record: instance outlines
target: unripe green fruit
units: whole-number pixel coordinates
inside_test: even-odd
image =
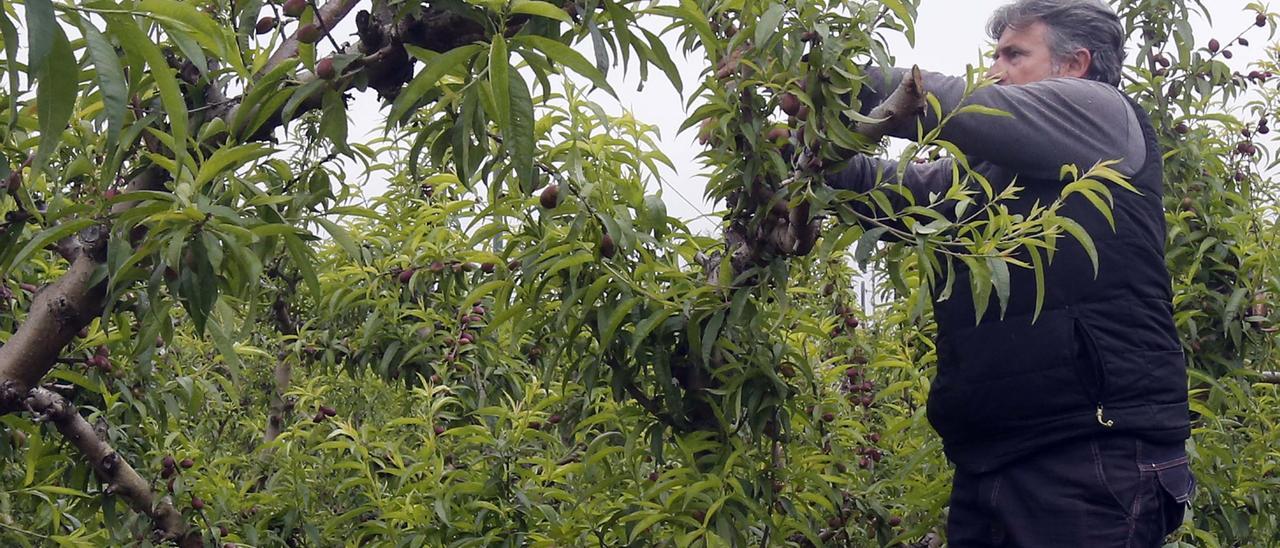
[[[300,42],[308,44],[313,44],[319,41],[323,35],[322,31],[316,24],[307,24],[298,29],[295,35]]]
[[[298,17],[302,15],[307,6],[307,0],[287,0],[282,7],[283,14],[290,17]]]

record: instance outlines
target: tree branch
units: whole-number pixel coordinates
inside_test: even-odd
[[[360,0],[330,0],[317,10],[317,26],[323,25],[320,30],[326,35],[356,7]],[[285,40],[256,75],[267,74],[277,66],[289,59],[297,56],[300,43],[295,30],[294,35]]]
[[[1280,385],[1280,371],[1270,371],[1261,373],[1261,383],[1275,384]]]
[[[273,373],[275,388],[270,401],[267,425],[264,435],[264,442],[269,443],[278,437],[283,430],[285,417],[294,405],[285,398],[291,382],[292,362],[287,352],[281,350]],[[297,323],[290,313],[285,296],[294,292],[297,280],[286,280],[287,291],[280,293],[273,304],[273,312],[277,329],[283,336],[296,338],[298,331]]]
[[[98,436],[94,429],[63,396],[44,388],[36,388],[28,391],[23,405],[35,416],[35,420],[51,422],[66,439],[79,450],[93,468],[99,479],[107,484],[106,492],[122,498],[134,511],[148,516],[164,539],[174,541],[181,547],[203,547],[201,534],[189,527],[167,496],[157,502],[147,482],[108,444]]]

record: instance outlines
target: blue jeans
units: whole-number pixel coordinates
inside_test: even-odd
[[[1179,527],[1195,485],[1183,444],[1162,445],[1149,443],[1127,435],[1112,435],[1070,441],[1035,453],[989,473],[973,474],[955,471],[946,535],[951,548],[1000,547],[1037,547],[1142,548],[1162,546],[1164,538]]]

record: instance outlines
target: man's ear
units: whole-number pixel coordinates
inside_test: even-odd
[[[1090,51],[1082,48],[1075,51],[1062,66],[1060,76],[1068,77],[1085,78],[1088,73],[1092,63],[1092,55]]]

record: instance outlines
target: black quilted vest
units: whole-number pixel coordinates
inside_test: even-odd
[[[1046,270],[1043,310],[1033,324],[1036,282],[1032,270],[1010,267],[1010,299],[1003,320],[994,294],[981,322],[976,321],[967,271],[959,271],[951,298],[936,302],[938,368],[928,399],[928,419],[941,436],[947,456],[961,469],[973,473],[990,471],[1017,458],[1062,441],[1097,434],[1123,432],[1155,442],[1177,443],[1190,436],[1185,360],[1172,317],[1171,284],[1164,257],[1166,230],[1162,200],[1163,183],[1161,154],[1148,115],[1130,99],[1146,139],[1146,162],[1130,180],[1142,195],[1111,185],[1116,231],[1085,197],[1075,194],[1058,213],[1081,224],[1096,244],[1099,266],[1097,277],[1085,249],[1068,235],[1058,239],[1058,252]],[[1013,213],[1027,213],[1035,202],[1046,205],[1058,197],[1065,182],[1018,177],[1022,196],[1009,204]]]

